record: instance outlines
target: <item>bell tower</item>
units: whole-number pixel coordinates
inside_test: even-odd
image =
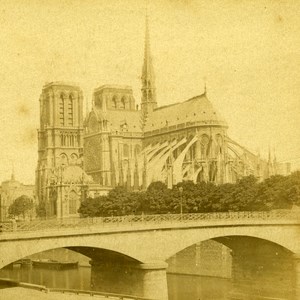
[[[56,168],[80,163],[80,157],[83,151],[83,112],[82,108],[83,102],[83,98],[81,89],[75,85],[62,82],[52,82],[44,86],[40,98],[40,127],[38,131],[38,162],[36,172],[36,185],[37,189],[36,194],[40,201],[48,201],[47,189],[51,175]]]

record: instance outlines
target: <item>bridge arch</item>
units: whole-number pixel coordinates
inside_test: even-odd
[[[77,252],[98,261],[103,255],[108,256],[111,260],[115,260],[121,263],[143,263],[143,258],[126,247],[126,245],[121,246],[112,239],[108,238],[108,239],[103,238],[103,241],[99,240],[99,237],[89,238],[78,236],[80,237],[66,238],[68,239],[60,238],[55,238],[35,239],[24,241],[14,245],[15,249],[13,252],[12,249],[9,245],[2,247],[0,262],[0,269],[16,261],[26,257],[46,251],[61,248],[65,248]]]
[[[220,242],[224,237],[235,238],[237,237],[247,239],[251,239],[259,242],[267,243],[274,246],[274,248],[280,248],[290,255],[300,253],[300,243],[296,227],[295,228],[280,226],[241,226],[233,227],[230,226],[226,227],[217,227],[195,228],[187,230],[183,229],[176,233],[172,231],[166,236],[164,252],[164,261],[185,249],[195,244],[209,240],[216,240]]]
[[[171,256],[166,259],[168,259],[172,256],[177,254],[194,245],[200,243],[212,240],[217,242],[227,247],[233,251],[243,250],[243,248],[249,250],[249,246],[250,247],[256,246],[255,249],[259,254],[263,254],[261,252],[267,248],[271,250],[271,246],[275,252],[289,256],[293,256],[294,252],[282,245],[270,240],[253,236],[247,235],[223,235],[219,236],[217,235],[214,237],[202,240],[201,237],[199,240],[192,243],[190,243],[183,248],[177,252],[174,252]]]

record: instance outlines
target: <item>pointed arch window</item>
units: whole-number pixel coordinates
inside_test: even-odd
[[[130,157],[129,156],[129,145],[128,144],[124,144],[123,147],[123,156],[126,158]]]
[[[65,146],[64,141],[65,143],[64,138],[64,134],[62,133],[60,134],[61,142],[61,146]]]
[[[68,126],[73,126],[73,102],[74,98],[73,95],[70,95],[68,101]]]
[[[134,151],[135,151],[135,155],[136,157],[140,154],[141,150],[141,146],[140,145],[136,145]]]
[[[222,153],[223,139],[221,135],[219,134],[217,134],[216,137],[216,156],[221,155]]]
[[[76,214],[77,212],[77,204],[78,196],[75,191],[71,191],[69,194],[69,214]]]
[[[125,97],[122,97],[120,104],[120,109],[125,109]]]
[[[64,153],[63,152],[60,156],[60,162],[61,166],[67,166],[68,164],[68,158],[66,154]]]
[[[59,115],[60,125],[63,126],[65,125],[64,118],[64,110],[65,104],[64,100],[64,96],[63,92],[60,96],[59,101]]]
[[[117,101],[115,95],[112,100],[112,108],[116,109],[117,107]]]
[[[208,155],[209,149],[209,137],[207,135],[203,135],[201,139],[201,159],[206,159]]]

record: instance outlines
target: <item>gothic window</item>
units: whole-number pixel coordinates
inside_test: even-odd
[[[125,99],[123,96],[120,103],[120,109],[125,109]]]
[[[135,148],[134,152],[135,150],[135,156],[138,156],[140,154],[141,150],[141,146],[140,145],[136,145]]]
[[[60,125],[63,126],[65,125],[64,118],[64,104],[65,106],[64,99],[64,94],[62,94],[60,95],[59,104],[59,115]]]
[[[117,101],[115,95],[112,100],[112,108],[116,109],[117,107]]]
[[[189,155],[189,157],[192,161],[195,157],[195,147],[196,147],[194,143],[190,148],[190,150],[189,150],[187,155]]]
[[[64,166],[68,165],[68,158],[66,154],[62,153],[60,156],[60,161],[62,166]]]
[[[222,153],[222,148],[223,140],[221,135],[219,134],[217,134],[216,137],[216,156],[217,156]]]
[[[66,145],[64,143],[64,137],[63,133],[60,134],[61,142],[61,146],[62,146]]]
[[[123,146],[123,156],[127,158],[129,157],[129,145],[125,144]]]
[[[68,101],[68,126],[73,126],[73,97],[74,96],[70,95]]]
[[[209,137],[207,135],[203,135],[201,139],[201,159],[203,159],[207,158],[208,153],[209,149],[208,150],[209,141]]]
[[[44,111],[45,114],[43,116],[44,120],[47,124],[51,123],[49,122],[50,116],[50,104],[49,99],[46,99],[46,104],[45,102],[46,107],[46,111]]]
[[[77,163],[78,157],[75,153],[72,153],[70,159],[71,157],[70,162],[71,164],[75,165]]]
[[[76,214],[77,212],[77,201],[78,197],[75,191],[71,191],[69,194],[69,214]]]

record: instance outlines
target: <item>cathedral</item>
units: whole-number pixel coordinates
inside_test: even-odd
[[[131,86],[111,85],[104,85],[95,89],[93,95],[93,107],[83,119],[83,96],[80,87],[62,82],[55,82],[44,85],[40,99],[40,128],[38,132],[38,163],[36,171],[36,193],[39,201],[45,205],[47,216],[64,217],[76,215],[81,201],[88,196],[94,196],[105,193],[116,186],[124,186],[129,190],[135,191],[144,190],[154,181],[163,181],[169,188],[184,180],[213,182],[218,184],[235,182],[244,176],[253,175],[261,180],[276,173],[277,163],[270,159],[266,162],[227,136],[228,125],[209,101],[206,92],[185,101],[165,106],[159,106],[156,95],[154,70],[151,57],[148,24],[146,20],[144,57],[141,80],[141,104],[136,104]]]

